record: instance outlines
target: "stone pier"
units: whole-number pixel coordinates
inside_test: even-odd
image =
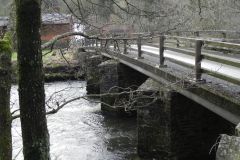
[[[119,95],[118,93],[120,93],[124,91],[128,91],[128,89],[126,88],[137,89],[147,78],[146,76],[122,64],[115,60],[108,60],[104,62],[103,62],[99,65],[100,73],[100,89],[101,99],[102,105],[101,103],[101,108],[104,113],[108,113],[116,115],[126,115],[125,108],[125,106],[121,103],[124,98],[127,99],[128,95],[129,94],[123,94]]]
[[[75,57],[76,60],[77,58],[80,67],[79,72],[80,72],[79,74],[86,76],[87,66],[88,59],[92,56],[97,55],[97,53],[95,52],[88,52],[84,50],[86,49],[80,48],[79,48],[74,55]]]
[[[96,55],[92,56],[87,59],[87,63],[85,64],[87,64],[86,75],[87,87],[86,89],[88,94],[99,94],[100,92],[100,73],[98,67],[99,64],[103,61],[103,57],[100,55]]]
[[[100,78],[98,66],[105,58],[99,54],[95,51],[94,52],[88,51],[88,52],[83,49],[84,48],[80,48],[76,51],[78,52],[75,54],[77,59],[80,66],[79,74],[84,75],[87,85],[86,89],[88,94],[99,94],[100,92],[99,82]]]
[[[216,150],[217,144],[220,134],[227,133],[233,133],[233,125],[227,121],[198,104],[181,95],[173,90],[164,88],[163,85],[158,84],[150,79],[140,87],[144,95],[150,95],[153,93],[157,94],[158,92],[159,99],[155,101],[151,97],[140,100],[139,103],[141,104],[137,112],[138,122],[138,154],[142,157],[146,159],[175,160],[215,160]],[[144,107],[144,103],[150,105]]]

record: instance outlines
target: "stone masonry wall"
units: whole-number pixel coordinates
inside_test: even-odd
[[[141,157],[152,159],[152,158],[164,160],[215,160],[215,154],[216,150],[213,146],[217,144],[217,140],[222,133],[232,133],[233,125],[205,108],[172,90],[165,89],[160,87],[159,93],[160,99],[149,106],[138,109],[138,152]],[[150,94],[147,91],[144,93]]]
[[[109,60],[104,62],[103,62],[99,65],[100,79],[100,94],[113,93],[118,93],[119,89],[117,87],[119,86],[118,75],[118,67],[119,63],[117,61],[113,60]],[[118,96],[112,95],[101,95],[101,103],[102,101],[101,107],[102,111],[106,113],[108,113],[106,112],[114,114],[118,112],[119,112],[119,108],[115,107],[118,105],[116,103],[118,99]]]
[[[137,89],[139,85],[141,85],[147,78],[146,76],[122,64],[115,60],[108,60],[104,62],[102,62],[99,66],[100,74],[100,92],[101,94],[112,93],[120,93],[124,91],[129,91],[128,87],[129,88],[133,89]],[[125,107],[127,107],[122,104],[122,102],[128,100],[129,96],[126,92],[126,94],[116,95],[111,95],[101,96],[102,105],[101,106],[103,111],[108,112],[112,112],[113,114],[126,115],[126,113],[131,116],[132,112],[127,113],[126,111],[125,113]]]

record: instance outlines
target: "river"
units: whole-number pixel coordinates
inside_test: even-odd
[[[52,160],[125,160],[134,159],[131,157],[135,157],[136,149],[136,139],[137,135],[136,128],[136,120],[127,118],[123,119],[112,117],[102,115],[100,107],[100,104],[91,100],[80,99],[79,100],[67,105],[56,114],[47,116],[49,133],[50,133],[50,144]],[[86,95],[86,83],[83,81],[72,81],[68,82],[57,82],[45,84],[46,100],[52,97],[48,102],[50,107],[54,107],[57,101],[60,103],[74,97]],[[17,160],[23,160],[20,120],[18,119],[12,123],[13,145],[13,158]],[[18,103],[17,86],[13,86],[11,92],[11,98],[12,110],[18,109]],[[53,93],[57,94],[52,95]]]

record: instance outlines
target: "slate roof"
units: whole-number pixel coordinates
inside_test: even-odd
[[[66,24],[71,23],[71,16],[67,14],[51,13],[44,13],[46,14],[42,14],[42,23],[45,24]]]
[[[0,17],[0,27],[7,26],[9,22],[9,18],[7,17]]]

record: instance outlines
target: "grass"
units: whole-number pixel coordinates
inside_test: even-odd
[[[51,56],[53,51],[49,53],[48,53],[48,52],[51,50],[44,50],[41,52],[43,53],[41,54],[46,56],[43,56],[43,61],[45,61]],[[17,52],[13,52],[12,55],[12,61],[17,61]],[[47,52],[48,54],[46,55],[45,55]]]
[[[12,61],[17,61],[17,52],[13,52],[12,55]]]

